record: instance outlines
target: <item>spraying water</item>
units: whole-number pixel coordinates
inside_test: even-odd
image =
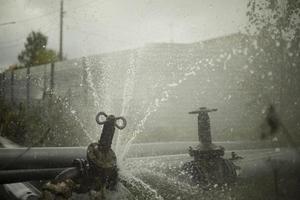
[[[130,106],[130,102],[132,98],[135,84],[136,66],[136,58],[138,56],[134,53],[133,52],[130,56],[130,60],[129,67],[126,74],[126,78],[124,86],[123,94],[123,98],[122,107],[121,116],[127,116]],[[121,155],[121,142],[122,136],[119,134],[117,134],[116,150],[116,154],[119,155]]]
[[[92,91],[93,102],[96,109],[99,110],[100,110],[100,104],[101,100],[100,102],[100,96],[99,98],[98,93],[95,86],[91,72],[90,66],[91,64],[90,65],[90,60],[87,60],[84,56],[83,61],[85,66],[86,64],[85,70],[87,74],[87,82],[89,87]]]
[[[181,71],[180,75],[181,73],[182,78],[178,79],[177,82],[171,82],[166,84],[163,88],[159,95],[155,98],[153,102],[151,102],[147,108],[147,109],[144,116],[139,122],[137,126],[131,135],[130,138],[125,145],[123,150],[121,151],[122,153],[120,156],[120,160],[123,161],[132,143],[138,135],[142,133],[144,129],[145,124],[147,120],[152,113],[156,112],[159,107],[160,107],[162,103],[166,102],[169,98],[172,90],[180,85],[185,81],[191,76],[195,76],[200,69],[202,68],[198,65],[204,61],[200,60],[199,60],[192,66],[188,68],[184,68],[180,67],[179,70]],[[158,85],[155,86],[158,87]]]

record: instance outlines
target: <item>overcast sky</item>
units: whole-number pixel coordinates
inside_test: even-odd
[[[193,42],[237,32],[246,24],[247,20],[245,15],[247,0],[64,0],[64,55],[68,58],[73,58],[130,48],[142,46],[146,43],[157,42],[175,42],[186,43]],[[11,64],[17,63],[17,55],[22,50],[25,39],[29,32],[33,30],[37,31],[39,30],[48,36],[48,47],[57,51],[59,38],[59,14],[60,0],[0,0],[0,68],[6,67]],[[4,24],[8,22],[17,22],[14,24]]]

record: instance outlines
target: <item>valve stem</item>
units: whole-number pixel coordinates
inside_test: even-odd
[[[189,114],[198,114],[198,138],[200,143],[204,146],[210,146],[212,143],[211,133],[210,124],[210,119],[208,113],[210,112],[217,111],[217,109],[208,109],[205,107],[200,107],[199,110],[189,112]]]

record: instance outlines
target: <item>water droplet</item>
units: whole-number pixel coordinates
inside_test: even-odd
[[[268,76],[272,76],[272,72],[270,70],[268,73]]]

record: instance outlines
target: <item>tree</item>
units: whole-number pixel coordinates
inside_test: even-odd
[[[25,66],[23,67],[28,67],[53,62],[57,60],[57,55],[54,51],[50,49],[46,49],[47,43],[47,36],[46,36],[40,32],[36,32],[32,31],[28,36],[24,45],[25,49],[21,51],[22,52],[18,55],[18,59],[21,65]]]
[[[299,34],[299,28],[300,0],[249,0],[247,7],[248,7],[247,15],[250,23],[248,25],[247,30],[253,33],[259,34],[264,31],[268,32],[273,39],[279,39],[284,37],[286,40],[291,39],[297,36],[297,30]]]
[[[289,61],[297,61],[293,58],[298,57],[297,53],[300,49],[300,0],[249,0],[247,14],[249,21],[246,31],[251,35],[257,36],[257,47],[262,49],[269,53],[270,59],[280,62],[281,67],[293,64]]]
[[[300,98],[300,85],[300,70],[299,66],[300,62],[299,56],[300,48],[300,0],[249,0],[247,7],[248,9],[247,14],[249,23],[246,28],[247,33],[254,38],[253,42],[249,44],[252,54],[252,66],[260,66],[265,69],[270,76],[266,76],[271,79],[270,85],[273,89],[273,98],[277,99],[275,102],[279,108],[279,112],[286,121],[290,123],[290,127],[298,126],[297,129],[300,130],[300,125],[296,119],[300,117],[300,113],[295,111],[299,110]]]
[[[300,0],[249,0],[247,7],[248,7],[247,15],[249,20],[248,26],[246,28],[247,33],[248,33],[256,38],[255,43],[255,48],[251,48],[254,52],[255,57],[254,65],[270,66],[274,70],[273,75],[277,75],[279,77],[273,77],[277,82],[280,95],[280,102],[283,102],[282,98],[287,96],[286,93],[293,85],[299,81],[296,75],[299,71],[298,67],[299,63],[300,37]]]

